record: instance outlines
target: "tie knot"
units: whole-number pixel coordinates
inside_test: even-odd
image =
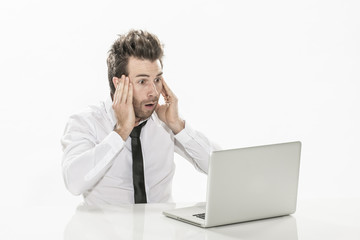
[[[132,132],[130,133],[130,137],[133,138],[139,138],[140,136],[141,131],[142,127],[146,124],[147,121],[144,121],[144,122],[137,126],[133,128]]]

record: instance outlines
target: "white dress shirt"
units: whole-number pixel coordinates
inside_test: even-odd
[[[91,106],[84,112],[71,116],[68,122],[61,142],[63,147],[63,159],[62,163],[63,175],[66,186],[70,192],[76,195],[83,194],[85,203],[93,205],[104,204],[110,204],[114,205],[126,203],[134,203],[134,194],[132,174],[132,163],[131,140],[130,136],[124,141],[113,129],[116,121],[110,96],[105,102],[101,102],[100,106]],[[174,152],[178,153],[193,164],[195,168],[204,173],[208,172],[208,162],[211,151],[218,148],[199,132],[195,131],[186,123],[184,129],[176,135],[162,122],[154,112],[142,129],[140,137],[142,148],[144,165],[145,185],[148,203],[159,202],[167,202],[172,200],[172,181],[175,169],[174,158]]]

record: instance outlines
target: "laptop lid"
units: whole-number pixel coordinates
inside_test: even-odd
[[[273,217],[287,215],[295,212],[297,195],[301,146],[301,142],[285,143],[245,148],[217,151],[213,152],[210,159],[208,176],[207,195],[205,226],[208,227]]]

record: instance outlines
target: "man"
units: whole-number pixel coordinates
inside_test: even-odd
[[[189,161],[201,172],[207,173],[209,155],[215,148],[207,138],[198,132],[193,130],[179,115],[178,108],[178,100],[163,78],[162,64],[163,48],[156,36],[147,32],[133,30],[117,39],[111,47],[107,61],[110,90],[110,97],[99,106],[92,106],[87,111],[71,116],[64,133],[62,140],[63,152],[63,175],[66,186],[70,192],[76,195],[83,194],[86,204],[109,204],[166,202],[171,201],[172,181],[175,169],[174,160],[174,151]],[[158,102],[161,94],[166,103],[161,106]]]

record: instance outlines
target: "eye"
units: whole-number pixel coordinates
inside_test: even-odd
[[[144,84],[146,80],[144,79],[142,79],[137,82],[140,84]]]
[[[159,78],[154,79],[155,84],[156,83],[159,83],[161,80],[160,76]]]

